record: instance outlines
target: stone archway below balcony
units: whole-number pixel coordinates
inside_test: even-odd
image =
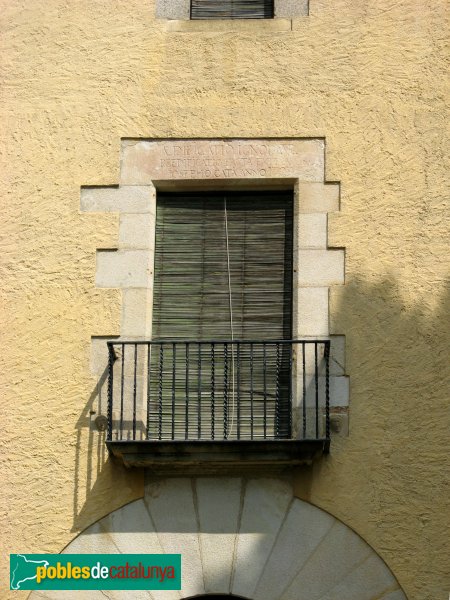
[[[90,592],[89,600],[102,599],[108,593],[115,599],[179,600],[222,595],[253,600],[398,600],[407,600],[395,577],[377,553],[349,527],[328,513],[293,496],[290,482],[281,478],[202,478],[148,479],[144,497],[111,513],[85,530],[65,548],[64,553],[182,553],[182,590],[159,592],[106,592]],[[32,592],[30,600],[46,599],[65,600],[81,597],[79,592],[43,592]]]

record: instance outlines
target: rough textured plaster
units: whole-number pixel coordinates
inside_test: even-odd
[[[346,246],[346,285],[330,294],[331,332],[346,335],[347,369],[352,381],[351,436],[335,439],[330,457],[298,475],[296,493],[334,514],[361,534],[388,564],[411,600],[434,600],[448,594],[449,491],[447,474],[449,421],[445,381],[448,376],[448,297],[443,284],[448,273],[446,191],[444,166],[446,2],[425,3],[420,0],[311,1],[309,18],[293,20],[292,31],[272,32],[251,22],[235,31],[172,33],[154,19],[154,3],[144,0],[94,2],[1,0],[2,114],[1,188],[4,193],[1,248],[2,354],[4,425],[0,443],[2,548],[1,589],[6,590],[8,552],[59,551],[81,529],[126,502],[142,495],[141,475],[106,462],[96,433],[89,433],[89,400],[98,380],[89,373],[90,335],[117,335],[120,319],[119,292],[94,288],[95,248],[117,246],[117,216],[79,214],[80,184],[108,185],[118,181],[120,137],[326,136],[326,179],[341,181],[341,214],[329,216],[329,246]]]

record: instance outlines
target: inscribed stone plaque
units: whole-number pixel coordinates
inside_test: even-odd
[[[149,184],[154,180],[189,180],[289,178],[299,178],[304,181],[324,181],[324,140],[261,139],[202,140],[167,140],[145,141],[124,140],[122,146],[121,185]]]

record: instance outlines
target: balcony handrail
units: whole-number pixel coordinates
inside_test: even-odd
[[[168,338],[145,340],[140,339],[136,340],[121,340],[107,341],[107,345],[110,346],[134,344],[139,345],[150,345],[171,344],[175,343],[184,344],[188,343],[199,344],[221,344],[225,343],[230,344],[290,344],[294,343],[298,344],[302,343],[309,344],[321,343],[330,345],[330,339],[327,337],[322,338],[318,337],[313,338],[296,339],[232,339],[209,339],[205,340]]]

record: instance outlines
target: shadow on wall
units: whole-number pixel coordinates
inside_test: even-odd
[[[143,470],[137,469],[132,471],[125,469],[123,465],[109,458],[106,443],[106,430],[99,430],[96,424],[96,418],[100,416],[104,418],[107,414],[107,399],[108,377],[107,366],[102,371],[94,388],[76,424],[76,439],[74,469],[73,522],[71,531],[78,533],[100,517],[134,499],[142,495],[143,485]],[[104,338],[105,364],[107,364],[107,353],[106,340],[112,337]]]
[[[425,411],[440,411],[444,417],[446,389],[450,376],[448,356],[448,336],[450,332],[450,286],[440,289],[441,297],[422,296],[426,301],[408,304],[404,299],[408,297],[409,290],[401,287],[393,276],[386,276],[382,281],[371,283],[360,276],[352,279],[336,293],[336,301],[329,307],[332,318],[331,329],[346,335],[346,369],[351,381],[350,413],[363,405],[366,416],[372,419],[374,426],[388,433],[410,437],[416,433],[411,427],[417,426],[426,427],[427,421],[433,428],[433,435],[439,435],[435,427],[445,429],[445,421],[432,422],[433,412],[429,412],[425,420]]]
[[[444,459],[445,443],[450,425],[450,414],[448,410],[448,391],[450,383],[450,363],[448,359],[448,343],[450,331],[450,282],[435,280],[436,295],[421,295],[421,301],[407,288],[401,287],[393,274],[371,282],[360,275],[347,281],[345,286],[334,288],[330,308],[332,333],[346,335],[346,373],[350,378],[349,439],[353,460],[355,449],[362,464],[390,470],[392,480],[385,478],[390,486],[393,479],[400,494],[422,498],[424,511],[432,510],[432,499],[422,477],[434,478],[434,485],[443,487],[434,491],[435,496],[442,497],[447,495],[440,473]],[[333,442],[332,438],[330,458],[316,462],[314,468],[303,468],[296,492],[306,500],[310,500],[314,482],[329,472],[326,460],[333,461]],[[372,493],[384,507],[383,491],[389,491],[377,487]],[[346,439],[340,438],[341,453],[345,453]],[[374,453],[382,458],[373,460]]]
[[[107,369],[105,368],[89,398],[76,424],[76,444],[73,505],[73,524],[72,531],[78,531],[86,524],[86,513],[92,501],[99,502],[95,488],[102,487],[103,473],[107,458],[107,454],[105,441],[106,437],[106,431],[100,432],[95,429],[94,419],[97,414],[106,414],[107,398]],[[85,457],[83,452],[84,436],[87,435],[87,451]],[[86,498],[80,509],[81,499],[79,495],[86,490]],[[82,466],[83,458],[86,463]],[[84,476],[86,481],[81,483]]]
[[[394,277],[388,276],[374,284],[360,276],[349,281],[340,289],[336,288],[331,307],[333,334],[346,336],[346,369],[351,378],[350,416],[363,405],[365,419],[371,426],[365,430],[364,448],[371,452],[371,439],[376,440],[382,435],[385,448],[404,439],[406,445],[413,436],[424,436],[428,427],[433,429],[433,439],[444,439],[449,426],[445,411],[445,382],[450,380],[447,343],[450,326],[450,287],[439,301],[431,297],[429,304],[409,305],[403,300],[409,290],[401,290]],[[106,415],[107,373],[105,368],[76,425],[77,433],[74,482],[74,514],[72,531],[80,531],[105,514],[140,494],[131,492],[137,481],[142,482],[143,472],[138,470],[131,471],[108,457],[105,442],[105,432],[98,432],[94,424],[97,414]],[[120,485],[127,493],[119,494]],[[358,438],[358,430],[352,434]]]

